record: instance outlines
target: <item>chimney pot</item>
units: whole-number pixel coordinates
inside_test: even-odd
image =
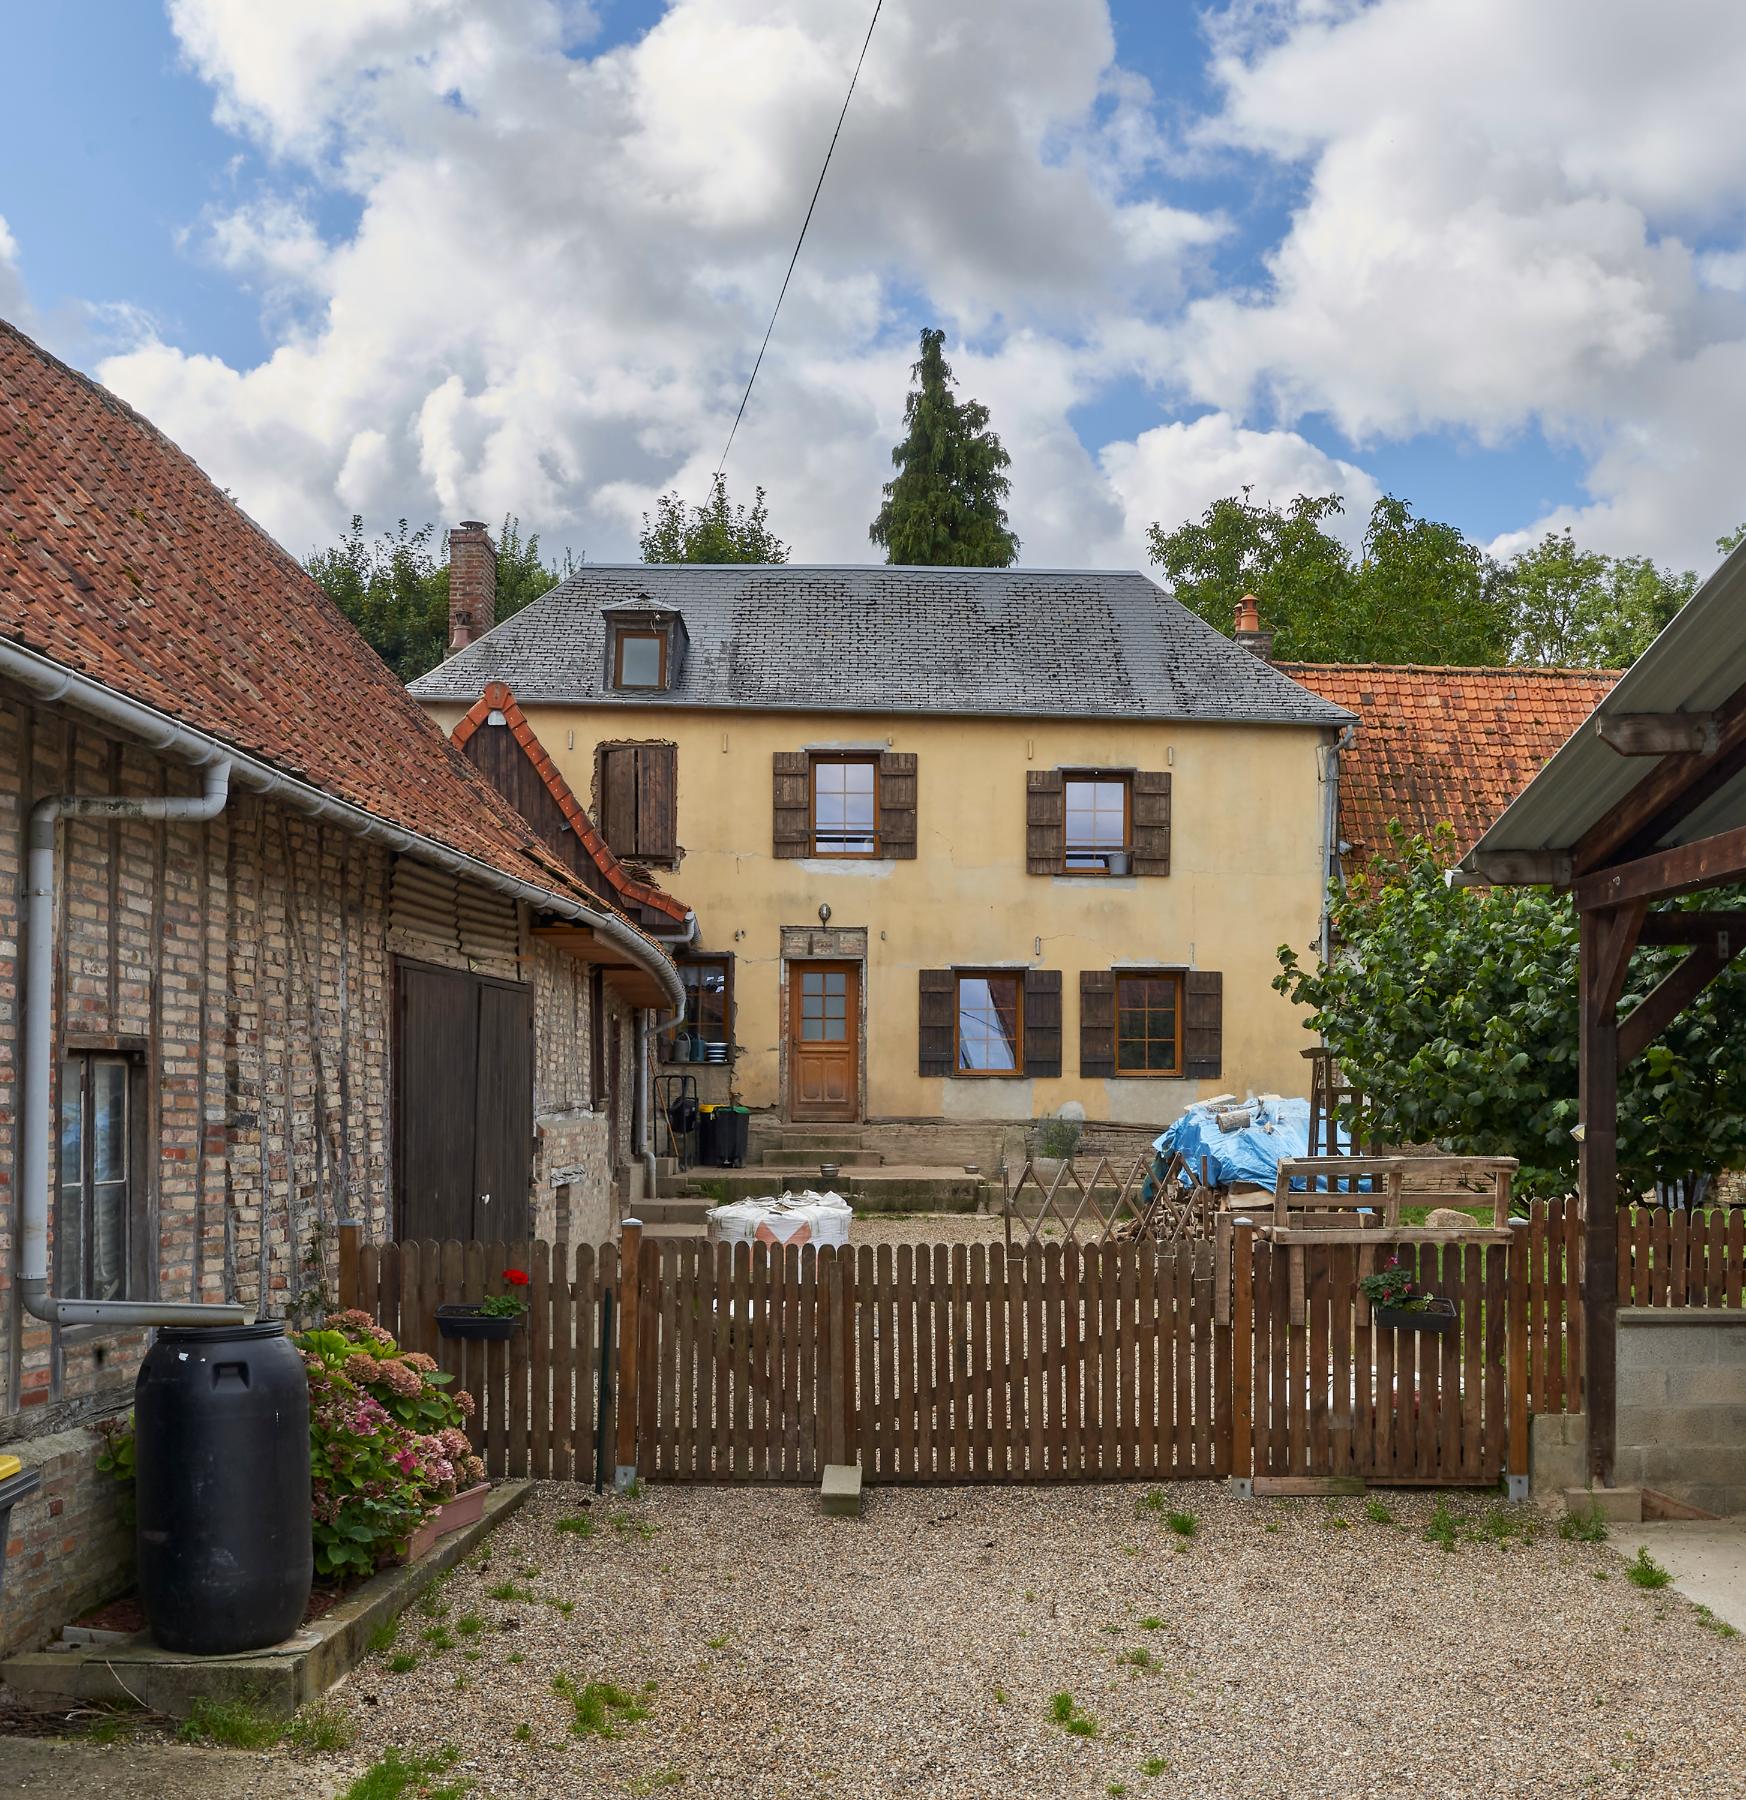
[[[449,532],[449,639],[447,654],[452,656],[488,632],[495,621],[497,554],[483,521],[464,520]]]
[[[1271,662],[1273,655],[1273,633],[1261,627],[1258,598],[1250,593],[1241,597],[1234,610],[1234,641],[1264,661]]]

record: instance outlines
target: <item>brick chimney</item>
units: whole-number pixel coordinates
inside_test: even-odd
[[[1249,650],[1263,661],[1271,662],[1273,654],[1273,632],[1262,629],[1257,598],[1251,594],[1242,597],[1235,606],[1234,641]]]
[[[455,654],[489,631],[494,623],[497,579],[497,554],[482,521],[463,521],[449,532],[449,615],[450,633],[447,655]]]

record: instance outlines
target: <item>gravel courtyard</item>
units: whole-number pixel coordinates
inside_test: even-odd
[[[1451,1550],[1425,1538],[1433,1496],[1375,1494],[1393,1522],[1371,1517],[1364,1500],[1239,1502],[1209,1483],[1166,1487],[1153,1511],[1135,1487],[875,1490],[860,1521],[821,1518],[811,1491],[664,1488],[625,1502],[550,1483],[440,1590],[441,1617],[415,1611],[333,1697],[358,1728],[339,1781],[391,1744],[416,1752],[452,1743],[460,1755],[443,1780],[470,1780],[480,1800],[650,1794],[978,1800],[985,1796],[1412,1796],[1746,1794],[1746,1649],[1676,1595],[1631,1586],[1615,1548],[1563,1542],[1538,1514],[1475,1494],[1451,1499],[1463,1522]],[[606,1682],[647,1717],[604,1706],[617,1736],[574,1735],[575,1695]],[[1166,1514],[1193,1513],[1193,1536],[1178,1536]],[[1079,1733],[1051,1716],[1067,1693]]]

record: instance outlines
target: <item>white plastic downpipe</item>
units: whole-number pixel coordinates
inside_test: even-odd
[[[230,763],[221,759],[206,766],[203,794],[195,798],[129,798],[118,796],[62,796],[39,800],[29,815],[27,839],[27,950],[22,1057],[22,1249],[19,1274],[21,1304],[32,1317],[64,1325],[146,1326],[184,1324],[240,1324],[246,1319],[241,1304],[184,1303],[58,1299],[48,1293],[49,1148],[53,1130],[51,1098],[55,851],[58,821],[63,818],[145,821],[207,821],[222,812],[229,794]]]

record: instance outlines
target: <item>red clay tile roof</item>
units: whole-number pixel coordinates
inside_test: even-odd
[[[689,918],[689,908],[654,885],[632,878],[575,798],[571,788],[538,739],[507,684],[490,681],[478,701],[457,724],[449,741],[462,750],[493,710],[498,711],[578,839],[615,892],[625,902],[652,908],[682,924]]]
[[[1396,819],[1410,833],[1428,833],[1440,822],[1452,825],[1463,853],[1585,720],[1620,677],[1617,671],[1545,668],[1474,668],[1280,663],[1281,673],[1360,716],[1355,744],[1340,756],[1340,834],[1350,845],[1349,864],[1360,862],[1385,844],[1387,823]]]
[[[593,909],[605,910],[456,749],[301,567],[141,415],[0,320],[0,634],[379,817]]]

